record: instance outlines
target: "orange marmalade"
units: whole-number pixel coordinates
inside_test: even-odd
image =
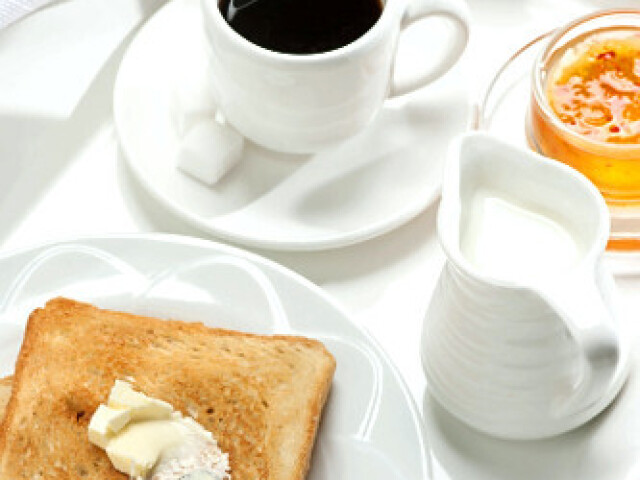
[[[600,190],[609,204],[618,206],[640,206],[640,27],[613,27],[587,33],[572,40],[558,50],[545,62],[539,86],[533,96],[529,119],[529,140],[533,147],[545,155],[568,164],[585,174]]]
[[[594,140],[611,143],[640,144],[640,32],[632,30],[592,36],[572,48],[552,73],[547,85],[547,96],[550,106],[561,121],[571,129]]]

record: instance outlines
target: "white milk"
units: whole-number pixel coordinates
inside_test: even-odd
[[[566,271],[576,264],[580,257],[579,248],[571,234],[558,223],[548,216],[513,203],[491,191],[482,189],[477,191],[466,206],[467,212],[463,222],[460,247],[465,258],[483,273],[499,279],[523,283],[536,283],[550,277],[561,271]]]

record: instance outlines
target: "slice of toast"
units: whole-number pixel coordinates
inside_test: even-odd
[[[232,479],[237,480],[299,480],[305,478],[322,409],[328,393],[335,368],[335,360],[320,342],[300,337],[255,335],[206,327],[201,324],[162,320],[106,310],[58,297],[31,314],[16,367],[12,393],[0,431],[0,480],[37,479],[78,479],[124,480],[126,476],[116,471],[103,451],[89,443],[86,432],[89,420],[100,403],[105,401],[116,379],[134,379],[134,388],[146,394],[169,402],[186,415],[191,415],[214,435],[223,451],[229,453]]]

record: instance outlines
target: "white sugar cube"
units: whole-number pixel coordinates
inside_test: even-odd
[[[244,138],[230,126],[221,124],[213,119],[206,119],[198,122],[188,131],[182,140],[178,156],[178,168],[185,173],[208,185],[213,185],[238,163],[241,157],[244,144]]]

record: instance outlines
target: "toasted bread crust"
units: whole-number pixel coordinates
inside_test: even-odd
[[[0,419],[3,419],[11,395],[13,380],[13,376],[7,376],[9,377],[0,378]],[[1,427],[1,421],[0,423],[0,429]]]
[[[0,479],[43,478],[55,480],[81,477],[119,480],[127,478],[113,469],[104,453],[87,442],[86,430],[89,419],[99,404],[105,400],[115,379],[133,377],[135,387],[149,395],[168,401],[186,414],[195,414],[199,422],[213,432],[223,450],[228,451],[234,480],[302,480],[306,475],[319,421],[335,368],[335,361],[320,342],[300,337],[256,335],[206,327],[202,324],[168,321],[99,309],[83,303],[58,297],[31,314],[16,367],[12,393],[0,431]]]

